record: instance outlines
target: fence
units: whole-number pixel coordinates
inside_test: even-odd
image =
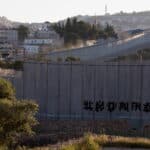
[[[150,63],[144,63],[140,64],[134,63],[107,63],[95,64],[73,63],[30,63],[24,63],[24,70],[21,76],[10,79],[16,88],[17,93],[17,97],[21,99],[32,99],[36,101],[40,107],[39,113],[39,117],[47,119],[81,119],[98,120],[103,119],[107,120],[120,119],[125,119],[134,120],[134,123],[140,124],[145,122],[149,122],[150,112]]]

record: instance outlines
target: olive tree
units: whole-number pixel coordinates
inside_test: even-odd
[[[11,83],[1,78],[0,79],[0,146],[4,146],[3,145],[10,147],[17,142],[17,141],[21,136],[26,135],[31,135],[34,133],[32,129],[32,127],[36,125],[37,123],[37,119],[36,121],[35,115],[38,110],[38,106],[35,102],[26,100],[17,100],[15,96],[15,92],[14,88]]]

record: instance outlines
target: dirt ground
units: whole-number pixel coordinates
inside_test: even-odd
[[[0,67],[0,76],[10,76],[15,74],[15,71],[10,69],[1,69]]]

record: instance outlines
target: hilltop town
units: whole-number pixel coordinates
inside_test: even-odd
[[[111,38],[105,40],[100,40],[103,38],[89,38],[85,40],[80,40],[75,44],[65,44],[65,37],[61,36],[53,27],[56,23],[52,23],[48,21],[41,23],[22,23],[8,20],[6,17],[0,17],[0,49],[1,59],[18,60],[22,60],[26,58],[32,57],[41,58],[42,55],[49,55],[50,52],[60,51],[75,48],[85,47],[93,45],[98,42],[101,42],[101,44],[111,42],[116,40]],[[79,21],[83,21],[84,22],[92,25],[99,26],[99,28],[105,28],[106,24],[111,25],[118,36],[119,39],[125,39],[131,37],[131,32],[134,31],[141,32],[149,29],[150,19],[149,17],[150,13],[149,11],[145,12],[140,12],[126,13],[122,12],[111,15],[107,13],[103,16],[81,16],[81,15],[70,18],[71,19],[75,18]],[[56,22],[62,25],[66,23],[67,19],[63,20]]]

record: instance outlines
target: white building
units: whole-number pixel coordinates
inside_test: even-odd
[[[50,25],[45,23],[43,27],[42,25],[42,28],[38,28],[38,29],[34,31],[33,29],[32,34],[29,35],[27,39],[24,40],[24,46],[23,46],[25,51],[28,53],[37,53],[38,51],[45,52],[50,51],[56,47],[61,47],[59,46],[63,45],[64,41],[65,40],[61,39],[59,35],[53,30],[48,27]]]
[[[24,44],[27,45],[49,45],[53,43],[53,40],[51,39],[25,39]]]
[[[45,46],[49,47],[53,44],[53,40],[51,39],[39,39],[33,38],[31,39],[25,39],[23,47],[26,53],[29,54],[29,53],[32,54],[30,53],[34,54],[37,53],[41,50],[43,50],[41,49]]]
[[[26,54],[30,54],[33,53],[31,54],[38,53],[40,49],[40,46],[36,45],[25,45],[23,46]]]
[[[0,43],[0,55],[4,58],[8,57],[8,56],[14,52],[13,45],[12,44],[4,43]]]

